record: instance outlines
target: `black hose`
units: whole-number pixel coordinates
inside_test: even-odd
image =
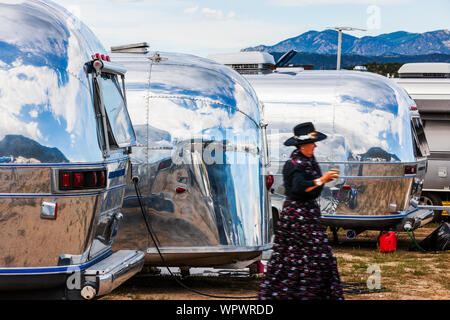
[[[366,283],[359,283],[341,282],[341,284],[343,288],[343,293],[346,294],[350,294],[354,295],[361,294],[369,294],[381,292],[385,290],[387,288],[383,287],[379,288],[381,289],[370,289],[368,288]]]
[[[209,297],[223,299],[249,299],[258,298],[258,296],[239,297],[227,296],[218,296],[204,293],[196,290],[189,287],[183,283],[173,274],[165,260],[159,248],[158,243],[160,243],[157,237],[156,233],[154,233],[148,220],[141,200],[141,196],[138,184],[139,182],[137,178],[133,178],[133,182],[135,186],[135,190],[141,210],[148,232],[152,240],[164,266],[165,266],[169,273],[178,284],[184,288],[197,294]]]

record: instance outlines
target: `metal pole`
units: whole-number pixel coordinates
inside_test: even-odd
[[[342,31],[340,28],[338,31],[339,33],[338,38],[338,42],[337,59],[337,70],[340,70],[341,68],[341,56],[342,38]]]
[[[341,68],[341,61],[342,43],[342,31],[344,30],[349,31],[358,30],[363,31],[367,31],[364,29],[360,29],[349,27],[335,27],[333,28],[339,32],[338,37],[338,43],[337,62],[337,68],[335,69],[340,70]]]

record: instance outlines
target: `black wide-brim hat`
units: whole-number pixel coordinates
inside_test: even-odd
[[[324,140],[328,137],[324,134],[315,130],[314,125],[310,122],[306,122],[298,125],[294,128],[294,136],[285,141],[284,144],[286,146],[294,146],[312,143]]]

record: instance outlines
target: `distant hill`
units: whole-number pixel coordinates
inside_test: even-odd
[[[37,142],[21,135],[6,135],[3,140],[0,141],[0,157],[6,157],[10,156],[17,157],[21,157],[29,159],[34,159],[38,160],[42,163],[68,163],[69,161],[61,152],[58,148],[51,148],[43,146]]]
[[[358,65],[365,65],[373,63],[383,64],[392,63],[399,63],[401,64],[415,62],[445,62],[450,63],[450,54],[435,54],[411,56],[394,55],[386,56],[374,56],[352,55],[343,54],[341,64],[342,68],[346,68]],[[328,70],[336,68],[336,55],[328,54],[298,53],[289,61],[289,64],[298,65],[313,65],[315,70]],[[270,52],[274,56],[275,62],[286,52]]]
[[[360,38],[355,37],[344,32],[342,40],[342,53],[350,55],[373,56],[408,55],[408,56],[436,54],[450,54],[450,30],[438,30],[424,33],[411,33],[402,31],[374,36],[367,36]],[[298,36],[284,40],[272,46],[262,45],[243,49],[240,51],[286,52],[292,49],[304,53],[327,54],[337,54],[338,35],[338,31],[329,29],[321,32],[317,31],[309,31]]]

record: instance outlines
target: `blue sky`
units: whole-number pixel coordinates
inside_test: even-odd
[[[60,0],[56,1],[75,14],[94,31],[106,48],[116,45],[147,41],[153,50],[182,52],[205,56],[212,53],[235,52],[243,48],[260,44],[271,45],[287,38],[293,37],[310,30],[320,31],[337,26],[348,26],[365,29],[366,32],[357,31],[349,33],[359,37],[366,35],[370,36],[398,31],[424,32],[450,28],[450,0],[265,0],[224,0],[218,1],[196,0]]]

